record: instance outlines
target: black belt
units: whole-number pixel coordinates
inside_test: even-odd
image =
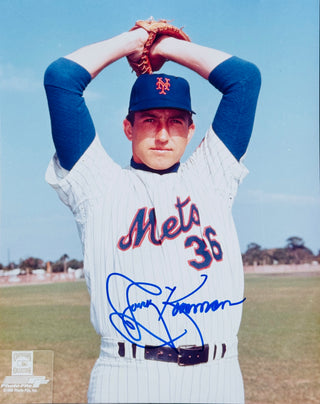
[[[176,363],[181,366],[195,365],[208,362],[209,358],[209,345],[205,344],[204,346],[197,346],[191,345],[181,346],[174,348],[164,346],[160,347],[156,346],[151,346],[147,345],[144,349],[144,359],[148,360],[152,360]],[[125,355],[125,345],[122,341],[118,343],[119,349],[119,356],[124,357]],[[132,343],[132,357],[136,359],[136,345]],[[214,345],[213,354],[211,359],[218,359],[216,356],[218,346]],[[223,358],[226,352],[226,344],[222,344],[222,350],[220,358]]]

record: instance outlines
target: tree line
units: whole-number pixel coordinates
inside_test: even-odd
[[[9,270],[19,268],[27,273],[30,271],[38,269],[46,269],[50,268],[50,272],[67,272],[68,268],[77,269],[83,268],[83,261],[75,259],[70,259],[67,254],[63,254],[58,260],[54,261],[45,261],[40,258],[33,257],[29,257],[25,259],[21,259],[19,263],[11,262],[5,266],[0,263],[0,269]]]
[[[242,257],[244,265],[279,265],[283,264],[287,265],[298,264],[303,264],[316,262],[320,264],[320,249],[317,255],[314,255],[312,251],[306,247],[303,239],[296,236],[287,238],[285,247],[279,248],[264,249],[258,244],[253,242],[248,245],[246,252],[242,254]],[[20,261],[19,264],[12,262],[5,266],[0,263],[0,269],[8,270],[12,269],[19,268],[27,272],[36,269],[47,269],[50,265],[50,272],[67,272],[68,268],[77,269],[83,268],[83,262],[76,259],[69,259],[68,254],[64,254],[55,262],[49,261],[45,261],[39,258],[31,257]]]
[[[263,249],[261,246],[255,243],[250,243],[247,247],[246,252],[242,254],[242,257],[244,265],[278,265],[284,264],[286,265],[299,264],[320,263],[320,249],[317,255],[314,255],[310,249],[306,247],[303,239],[296,236],[287,238],[285,247],[279,248]]]

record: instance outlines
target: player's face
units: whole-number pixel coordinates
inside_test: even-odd
[[[175,109],[154,109],[146,111],[136,112],[133,126],[128,120],[124,119],[124,130],[127,137],[132,143],[133,158],[136,163],[142,163],[155,170],[163,170],[171,167],[181,159],[187,145],[191,139],[194,132],[195,126],[193,123],[189,126],[188,116],[185,112]]]

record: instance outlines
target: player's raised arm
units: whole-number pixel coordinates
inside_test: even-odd
[[[98,75],[105,67],[124,56],[129,56],[134,59],[139,58],[148,34],[142,28],[131,32],[126,32],[110,39],[86,46],[72,53],[53,62],[46,70],[44,80],[50,115],[53,140],[60,163],[63,168],[70,170],[88,148],[95,136],[95,128],[83,97],[83,92],[92,79]]]
[[[79,49],[76,51],[65,56],[68,59],[80,65],[88,71],[92,78],[96,77],[104,68],[122,57],[130,55],[132,59],[138,59],[143,50],[144,44],[147,39],[148,35],[144,29],[141,28],[136,30],[123,33],[110,39],[92,44]]]
[[[150,51],[150,59],[152,60],[161,57],[173,61],[186,67],[196,72],[206,79],[208,79],[210,74],[214,68],[224,61],[230,58],[232,56],[225,52],[215,49],[202,46],[194,43],[181,40],[167,36],[163,36],[154,44]]]
[[[260,73],[257,67],[251,63],[222,51],[169,37],[163,37],[151,47],[150,59],[164,58],[180,64],[196,72],[206,79],[220,91],[222,92],[223,96],[216,113],[212,125],[213,129],[235,157],[238,161],[244,154],[248,145],[252,131],[257,101],[260,89],[261,81]]]

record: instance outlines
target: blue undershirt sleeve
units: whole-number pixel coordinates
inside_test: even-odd
[[[252,131],[258,97],[261,85],[261,77],[260,72],[256,66],[251,63],[234,56],[223,62],[214,69],[210,74],[208,79],[211,84],[220,91],[223,95],[215,115],[212,125],[213,130],[238,161],[244,155],[248,146]]]
[[[87,149],[95,137],[95,128],[83,96],[83,92],[91,80],[91,76],[89,72],[81,66],[76,63],[65,58],[61,58],[50,64],[44,75],[44,82],[50,115],[52,135],[58,158],[62,167],[70,171],[75,164]]]

